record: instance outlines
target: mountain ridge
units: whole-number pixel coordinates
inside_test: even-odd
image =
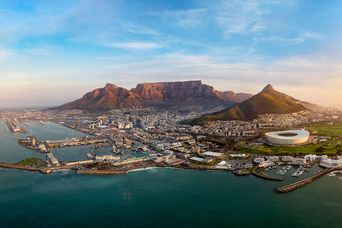
[[[204,106],[209,105],[231,105],[249,98],[252,94],[242,93],[236,93],[232,91],[221,91],[215,90],[212,86],[204,84],[199,80],[193,81],[162,82],[148,83],[139,83],[136,87],[129,90],[115,85],[111,83],[106,83],[105,87],[95,89],[87,93],[80,98],[71,102],[50,109],[63,110],[73,109],[107,111],[111,109],[124,108],[135,108],[155,106],[167,107],[172,106],[200,105]]]

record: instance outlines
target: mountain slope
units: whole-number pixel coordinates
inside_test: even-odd
[[[220,112],[203,116],[193,122],[199,124],[204,123],[209,121],[222,120],[249,120],[257,118],[260,114],[281,114],[292,113],[301,111],[306,110],[303,104],[304,103],[285,94],[277,91],[270,85],[267,85],[261,92],[244,101],[229,108]]]
[[[231,105],[251,97],[251,94],[239,93],[235,93],[231,91],[217,91],[211,86],[204,84],[200,81],[184,81],[182,82],[170,82],[148,83],[143,83],[139,84],[134,88],[130,90],[107,83],[105,87],[96,89],[86,94],[81,98],[72,102],[53,108],[51,109],[64,110],[72,109],[93,110],[103,111],[118,108],[131,108],[155,106],[175,106],[198,105],[204,106],[223,105]]]

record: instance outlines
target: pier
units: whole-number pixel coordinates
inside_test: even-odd
[[[40,167],[42,168],[35,167],[25,166],[14,163],[8,163],[0,162],[0,168],[9,169],[23,170],[28,171],[35,172],[39,172],[43,174],[47,174],[51,173],[55,171],[66,170],[70,170],[70,167],[61,166],[55,167]]]
[[[19,132],[25,132],[25,129],[24,129],[17,124],[13,122],[15,121],[11,120],[5,120],[5,122],[7,126],[10,131],[10,132],[14,133]]]
[[[321,172],[315,175],[299,181],[283,186],[276,189],[277,192],[280,193],[286,193],[291,192],[298,189],[303,187],[328,174],[331,172],[335,171],[342,170],[342,166],[338,168],[328,169]]]
[[[53,153],[49,152],[51,153],[47,153],[46,155],[47,159],[49,162],[51,166],[61,166],[60,161],[55,157]]]
[[[45,142],[48,146],[50,148],[58,148],[72,146],[76,146],[94,144],[98,144],[107,143],[107,139],[103,138],[79,138],[81,139],[75,138],[71,138],[73,139],[55,140],[46,140]]]
[[[284,179],[277,177],[275,177],[271,176],[264,172],[257,171],[257,167],[256,167],[252,169],[251,172],[254,176],[264,179],[272,181],[281,181]]]

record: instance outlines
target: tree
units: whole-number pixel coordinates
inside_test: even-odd
[[[321,153],[325,151],[325,148],[321,146],[317,148],[316,147],[316,152]]]

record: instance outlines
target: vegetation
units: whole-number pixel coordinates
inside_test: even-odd
[[[203,124],[210,121],[223,120],[249,120],[257,118],[261,114],[270,113],[281,114],[297,112],[305,110],[304,106],[298,103],[298,101],[291,97],[278,91],[274,90],[272,86],[268,84],[261,92],[254,96],[248,99],[225,110],[212,114],[206,115],[196,120],[196,124]]]
[[[283,147],[273,146],[265,144],[260,146],[254,146],[250,147],[246,146],[235,146],[237,147],[235,148],[244,153],[256,154],[269,155],[290,155],[294,156],[298,155],[315,154],[320,155],[326,154],[328,155],[337,154],[341,152],[341,150],[340,146],[328,143],[324,143],[326,144],[312,144],[303,146],[289,147]]]
[[[306,128],[313,133],[313,132],[317,132],[318,134],[330,136],[342,136],[342,123],[337,123],[333,124],[321,124],[313,125]]]
[[[316,144],[312,144],[301,146],[290,147],[274,146],[265,144],[258,146],[243,146],[239,145],[234,148],[244,153],[268,155],[291,155],[293,156],[298,155],[313,154],[322,155],[324,154],[329,155],[342,154],[342,123],[337,123],[333,124],[317,124],[306,127],[312,133],[316,133],[322,135],[330,136],[332,138],[327,142]]]
[[[28,166],[38,168],[44,167],[45,166],[45,162],[39,158],[28,158],[26,159],[25,159],[17,163],[16,164],[24,166]]]
[[[179,121],[178,124],[183,125],[193,125],[195,121],[195,119],[184,119],[186,120]]]

